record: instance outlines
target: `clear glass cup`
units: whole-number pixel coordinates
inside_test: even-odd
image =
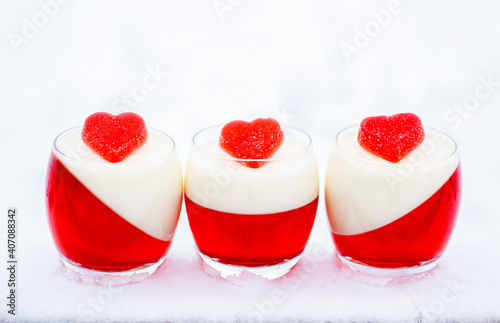
[[[312,150],[312,140],[306,133],[294,128],[284,127],[284,143],[272,158],[255,160],[234,158],[222,151],[218,145],[222,124],[202,130],[194,136],[190,155],[187,162],[185,178],[185,202],[190,227],[201,258],[208,264],[219,271],[223,277],[246,270],[270,279],[279,277],[287,273],[298,261],[306,245],[314,222],[318,204],[319,182],[317,163]],[[251,168],[244,165],[249,162],[262,164],[261,168]]]
[[[337,135],[327,170],[325,186],[325,199],[328,217],[334,243],[341,260],[353,269],[388,276],[410,275],[424,272],[434,267],[447,246],[453,230],[457,216],[461,197],[461,176],[460,161],[456,143],[449,136],[433,128],[425,128],[426,138],[419,147],[398,163],[390,163],[367,152],[356,143],[359,126],[352,126],[343,130]]]
[[[183,197],[182,170],[173,139],[160,131],[148,128],[148,139],[145,145],[124,160],[118,163],[109,163],[90,150],[81,140],[81,127],[66,130],[56,137],[53,144],[46,179],[46,202],[49,225],[53,239],[64,265],[80,274],[92,276],[106,275],[131,276],[135,274],[152,274],[164,260],[173,238],[180,212]]]

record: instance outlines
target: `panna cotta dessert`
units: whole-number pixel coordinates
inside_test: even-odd
[[[223,276],[239,273],[244,269],[271,279],[284,275],[296,264],[305,247],[313,225],[318,204],[319,182],[317,163],[312,150],[310,137],[302,131],[292,128],[281,128],[278,122],[270,118],[251,121],[234,121],[222,126],[211,127],[201,131],[194,136],[192,150],[187,162],[185,178],[185,203],[191,231],[201,256],[204,261],[221,272]]]
[[[405,113],[388,117],[384,116],[367,118],[358,126],[349,127],[339,133],[328,165],[325,186],[325,201],[333,239],[340,258],[352,268],[370,271],[370,267],[384,269],[408,269],[398,272],[411,274],[425,271],[435,266],[447,245],[456,221],[461,195],[461,184],[460,161],[455,142],[449,137],[438,130],[423,127],[417,115]],[[372,272],[384,274],[384,270],[375,270]]]
[[[166,134],[146,127],[141,117],[132,113],[126,113],[115,116],[105,113],[97,113],[90,116],[83,127],[73,128],[62,133],[55,139],[49,163],[46,187],[46,201],[48,213],[48,221],[55,244],[65,265],[78,271],[88,269],[98,272],[119,273],[130,271],[151,273],[161,264],[172,241],[180,212],[182,200],[182,172],[174,141]]]

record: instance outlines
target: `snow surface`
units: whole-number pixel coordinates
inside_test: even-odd
[[[275,322],[358,321],[429,322],[500,321],[500,251],[499,161],[500,48],[500,4],[494,0],[462,1],[361,0],[357,1],[260,1],[211,0],[197,1],[83,1],[29,0],[0,3],[0,126],[1,159],[0,212],[6,215],[0,223],[0,258],[6,267],[7,207],[18,207],[18,271],[17,316],[8,315],[6,305],[0,305],[0,321],[176,321],[271,321]],[[288,275],[270,282],[250,274],[224,279],[202,264],[196,252],[184,209],[166,262],[149,279],[120,287],[107,283],[99,285],[80,280],[62,267],[48,230],[44,201],[44,179],[52,141],[61,131],[82,124],[86,116],[100,110],[116,113],[130,110],[141,114],[149,126],[168,132],[175,140],[184,170],[193,134],[206,127],[236,119],[248,120],[269,116],[308,132],[313,139],[323,191],[326,166],[334,137],[340,130],[368,116],[411,111],[418,114],[426,125],[442,129],[457,141],[461,154],[464,185],[462,205],[455,233],[438,267],[424,276],[393,280],[357,273],[341,265],[335,255],[327,224],[323,193],[311,238],[300,262]],[[0,269],[0,296],[6,301],[8,272]],[[353,45],[355,38],[360,46],[348,62],[341,49]],[[17,53],[11,42],[13,33],[26,36]],[[359,36],[359,31],[369,28],[370,37]],[[25,27],[35,18],[39,27]],[[384,20],[384,27],[376,27],[376,19]],[[52,14],[44,16],[42,6]]]

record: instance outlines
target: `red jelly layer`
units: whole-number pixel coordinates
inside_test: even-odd
[[[386,268],[409,267],[421,264],[437,258],[445,249],[450,238],[456,221],[461,195],[461,175],[460,166],[457,169],[445,184],[432,196],[422,204],[404,216],[380,228],[357,235],[341,235],[332,233],[334,242],[340,255],[351,258],[353,261],[377,267]]]
[[[318,203],[318,197],[306,205],[290,211],[268,214],[240,214],[221,212],[206,208],[195,203],[185,196],[186,208],[191,229],[196,243],[200,251],[210,257],[216,259],[222,263],[251,267],[280,264],[287,259],[291,259],[301,254],[307,243],[314,221]]]
[[[71,261],[80,265],[85,268],[111,272],[128,270],[155,262],[165,255],[172,241],[163,241],[155,238],[143,232],[125,220],[103,203],[69,172],[53,154],[50,158],[47,179],[47,200],[48,220],[54,241],[61,254]]]

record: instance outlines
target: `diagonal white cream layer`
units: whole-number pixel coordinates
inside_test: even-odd
[[[431,129],[426,129],[426,137],[423,143],[399,163],[393,164],[373,155],[360,147],[357,141],[357,126],[339,135],[338,142],[333,151],[327,169],[325,188],[325,199],[329,221],[332,229],[335,233],[343,235],[354,235],[370,231],[381,227],[394,221],[408,213],[423,203],[442,187],[455,171],[459,164],[459,157],[455,150],[457,146],[451,139]]]
[[[168,136],[152,130],[148,130],[148,139],[145,145],[121,162],[117,163],[109,163],[87,148],[81,140],[81,129],[75,129],[62,134],[57,140],[56,144],[60,152],[54,150],[54,154],[69,171],[88,189],[100,200],[120,216],[136,227],[149,235],[161,240],[167,241],[172,239],[178,221],[182,200],[182,173],[180,163],[172,141]]]
[[[319,191],[319,178],[316,160],[311,149],[304,151],[304,147],[286,140],[272,158],[279,158],[259,168],[249,168],[233,160],[218,147],[217,141],[205,143],[200,149],[193,149],[189,157],[186,168],[185,185],[185,191],[188,198],[198,204],[211,209],[223,212],[242,214],[264,214],[282,212],[292,210],[308,204],[318,197]]]

